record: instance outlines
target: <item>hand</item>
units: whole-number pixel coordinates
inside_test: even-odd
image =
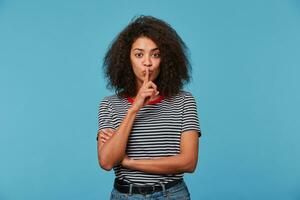
[[[100,136],[100,141],[104,143],[106,143],[106,141],[108,141],[114,134],[114,130],[110,128],[105,128],[107,129],[102,129],[102,130],[98,132],[98,136]]]
[[[151,98],[153,98],[159,94],[159,91],[157,91],[157,87],[153,82],[149,80],[149,70],[150,69],[146,68],[146,72],[143,84],[139,90],[137,94],[134,102],[132,106],[132,110],[133,108],[136,112],[137,111],[139,110],[149,102]]]
[[[109,128],[105,129],[101,129],[98,133],[98,136],[100,136],[100,141],[104,143],[103,144],[107,142],[114,134],[115,133],[113,129]],[[123,166],[128,168],[129,167],[131,162],[132,162],[132,158],[131,160],[125,153],[125,156],[121,162],[120,164],[123,165]]]

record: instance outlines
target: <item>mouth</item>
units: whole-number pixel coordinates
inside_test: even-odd
[[[149,76],[151,76],[152,73],[154,73],[149,71]],[[143,72],[144,77],[146,74],[146,72]]]

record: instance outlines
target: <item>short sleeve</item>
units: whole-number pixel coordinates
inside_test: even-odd
[[[101,102],[99,107],[98,116],[98,131],[102,129],[109,128],[115,129],[114,128],[112,121],[112,113],[111,115],[112,110],[108,99],[106,98],[104,98]]]
[[[200,129],[198,116],[197,111],[197,107],[196,102],[194,98],[190,93],[186,93],[185,96],[183,103],[182,122],[182,132],[193,130],[197,131],[199,135],[199,138],[201,135],[201,131]]]

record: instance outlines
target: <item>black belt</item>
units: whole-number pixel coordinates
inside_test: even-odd
[[[142,186],[132,185],[132,193],[135,194],[144,194],[142,195],[150,194],[156,192],[162,191],[164,187],[160,186]],[[124,193],[129,193],[130,191],[130,183],[120,180],[116,178],[114,182],[114,188],[118,190],[119,192]],[[164,184],[165,189],[168,189],[183,181],[183,179],[178,179],[180,180],[177,180]]]

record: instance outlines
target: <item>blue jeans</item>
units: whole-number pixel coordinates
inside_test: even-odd
[[[190,194],[186,185],[184,181],[164,191],[157,192],[150,194],[145,195],[139,194],[134,194],[130,195],[126,193],[121,193],[115,189],[112,190],[110,200],[190,200]]]

